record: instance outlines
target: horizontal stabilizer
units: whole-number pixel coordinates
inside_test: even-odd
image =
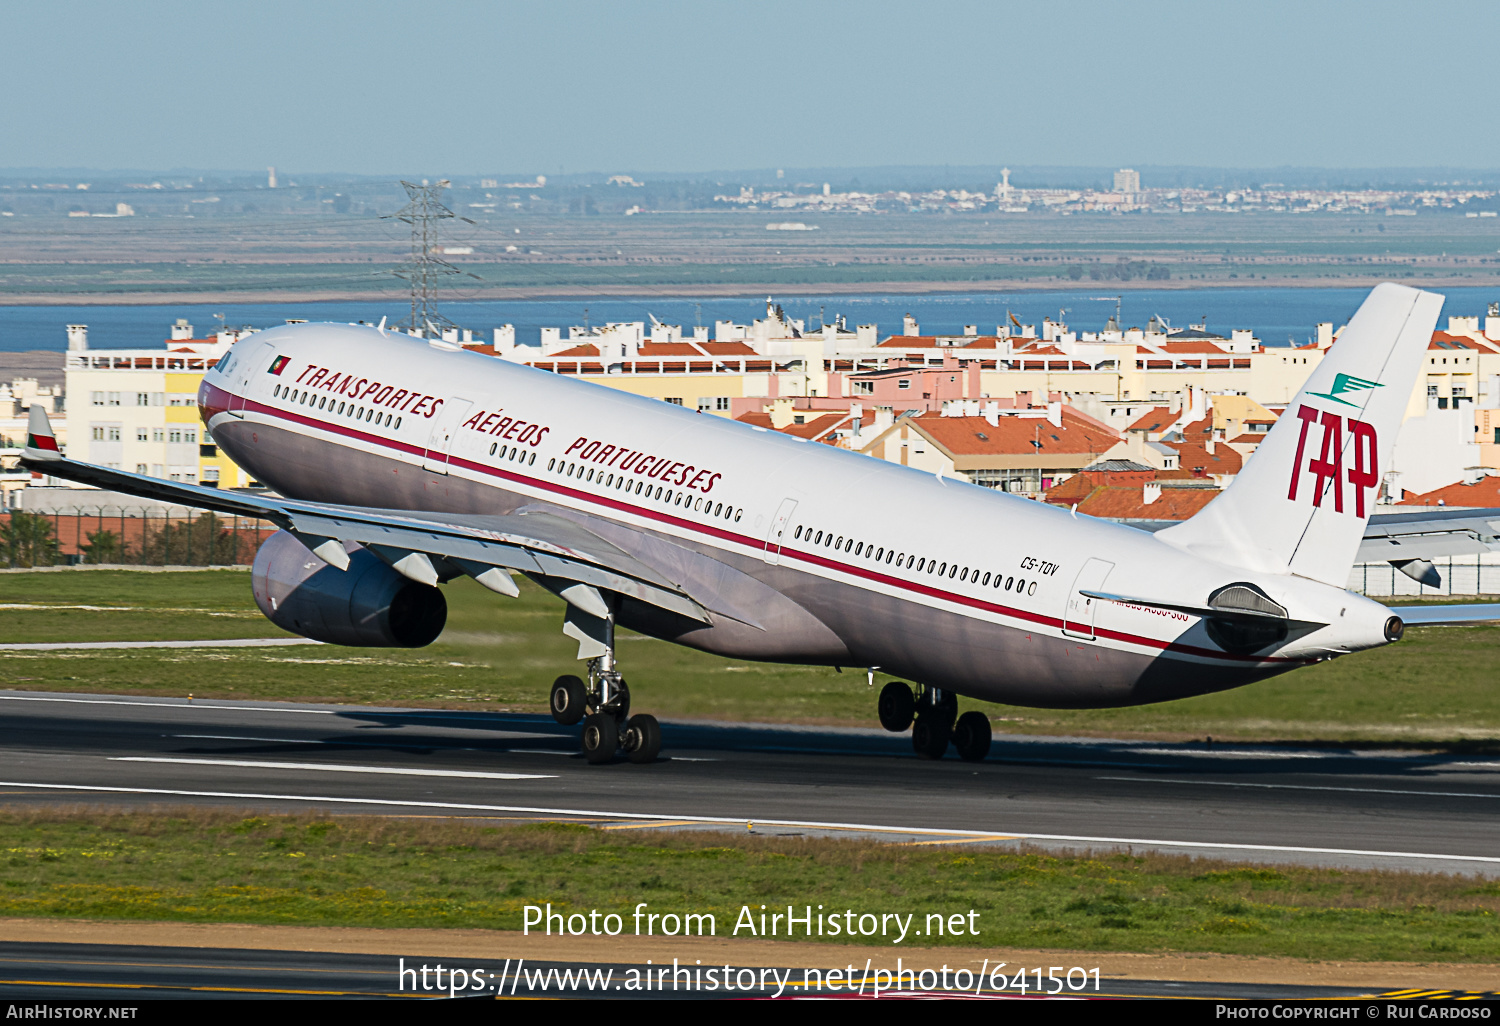
[[[1401,618],[1405,626],[1455,626],[1494,623],[1500,623],[1500,604],[1457,604],[1453,605],[1427,605],[1390,607],[1392,612]]]
[[[1327,624],[1290,620],[1286,615],[1258,609],[1204,606],[1126,596],[1080,589],[1080,595],[1125,605],[1131,605],[1182,612],[1202,618],[1243,623],[1282,623],[1300,628],[1323,627]]]

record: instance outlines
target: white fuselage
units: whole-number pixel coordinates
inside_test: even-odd
[[[841,450],[427,341],[362,326],[310,324],[268,330],[246,338],[205,379],[200,403],[215,440],[250,473],[292,498],[479,515],[539,507],[571,517],[701,593],[717,590],[730,615],[714,628],[677,631],[650,622],[631,626],[689,645],[744,657],[870,666],[978,697],[1040,705],[1117,705],[1230,688],[1320,659],[1384,643],[1385,607],[1339,588],[1292,576],[1258,573],[1194,557],[1149,533]],[[1210,639],[1197,615],[1079,596],[1078,588],[1201,607],[1216,589],[1237,582],[1253,583],[1297,620],[1324,625],[1252,654],[1227,653]],[[760,620],[758,588],[791,603]],[[777,636],[799,631],[810,640],[784,644]]]

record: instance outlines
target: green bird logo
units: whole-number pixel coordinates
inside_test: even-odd
[[[1329,399],[1336,402],[1358,408],[1359,404],[1340,398],[1341,393],[1358,392],[1384,386],[1381,383],[1341,372],[1336,374],[1333,384],[1329,392],[1325,393],[1308,393],[1311,395]]]

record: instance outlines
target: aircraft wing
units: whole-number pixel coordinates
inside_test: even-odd
[[[493,590],[513,595],[517,592],[508,571],[520,571],[587,611],[603,617],[605,610],[597,594],[591,602],[589,588],[615,592],[704,623],[712,622],[705,607],[653,568],[572,521],[542,512],[501,515],[467,515],[346,506],[254,495],[168,481],[61,458],[40,407],[34,406],[27,446],[20,461],[27,469],[93,486],[184,506],[265,519],[294,534],[324,561],[344,569],[349,563],[342,542],[362,544],[403,575],[430,585],[466,574]],[[588,586],[574,593],[572,585]]]
[[[1401,561],[1500,551],[1500,508],[1458,510],[1415,508],[1410,513],[1378,514],[1370,517],[1357,557],[1358,562]]]

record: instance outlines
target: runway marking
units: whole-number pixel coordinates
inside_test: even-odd
[[[1500,794],[1464,792],[1440,792],[1413,790],[1263,783],[1173,779],[1144,777],[1102,776],[1094,779],[1112,781],[1143,782],[1206,786],[1357,793],[1404,795],[1431,797],[1450,797],[1500,799]]]
[[[155,757],[109,757],[109,761],[176,764],[307,771],[319,771],[369,774],[493,779],[508,780],[537,779],[554,779],[553,775],[474,771],[441,770],[331,764]]]
[[[654,820],[649,822],[621,824],[612,824],[602,825],[599,829],[608,831],[629,830],[654,829],[677,826],[686,826],[693,825],[697,821],[689,820]]]
[[[175,734],[163,736],[180,739],[206,739],[247,741],[302,744],[322,744],[326,742],[318,740],[271,738],[240,736],[208,735]]]
[[[261,707],[213,704],[212,700],[168,702],[152,701],[133,701],[117,699],[88,699],[0,694],[0,700],[84,704],[177,708],[205,708],[222,711],[267,712],[323,715],[339,715],[338,710],[292,708],[282,707]]]
[[[68,987],[107,989],[156,990],[191,992],[273,994],[316,996],[403,997],[422,997],[427,995],[407,993],[386,993],[374,991],[303,990],[267,988],[194,986],[153,983],[132,984],[84,981],[0,980],[0,985],[11,986]]]
[[[303,645],[322,645],[322,642],[304,638],[270,638],[266,639],[243,639],[160,641],[68,642],[0,644],[0,651],[102,650],[121,649],[179,648],[228,648],[279,647]]]
[[[0,781],[0,787],[33,787],[42,789],[205,798],[219,798],[496,812],[575,817],[587,819],[654,821],[678,819],[688,822],[742,826],[748,817],[727,817],[653,814],[544,807],[535,807],[368,798],[186,790]],[[1185,848],[1218,851],[1248,851],[1338,855],[1500,864],[1500,856],[1486,856],[1320,847],[1013,832],[1007,835],[1013,839],[1081,843]],[[996,836],[995,831],[909,827],[868,824],[754,818],[754,822],[766,825],[947,837],[965,837],[981,840]]]
[[[185,739],[208,739],[303,744],[324,745],[339,747],[400,748],[421,750],[440,749],[447,751],[487,751],[487,749],[447,745],[440,738],[428,743],[413,742],[404,744],[394,740],[373,742],[356,740],[296,739],[226,735],[169,734],[162,737]],[[498,731],[488,732],[497,740],[544,739],[548,740],[561,739],[571,740],[571,735],[550,734],[518,731]],[[508,751],[534,751],[524,749]]]
[[[196,969],[211,971],[223,971],[225,964],[212,962],[186,963],[70,958],[62,957],[49,959],[0,957],[0,964],[19,965],[94,966],[141,968]],[[375,969],[306,967],[290,963],[286,965],[253,965],[235,964],[234,969],[239,972],[316,973],[345,973],[351,975],[388,976],[388,971]]]
[[[1133,754],[1164,755],[1195,758],[1282,759],[1322,759],[1351,757],[1355,753],[1313,751],[1309,752],[1279,752],[1248,750],[1207,750],[1156,748],[1131,748],[1126,750]]]
[[[985,841],[1003,841],[1019,839],[1020,835],[1004,834],[988,835],[990,836],[953,838],[919,841],[903,842],[903,846],[923,846],[978,843]]]

